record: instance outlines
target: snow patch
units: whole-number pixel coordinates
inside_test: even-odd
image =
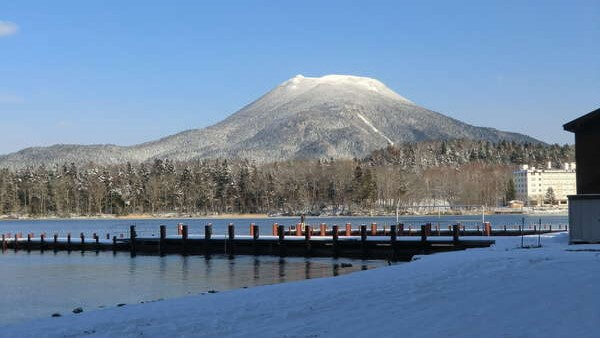
[[[394,145],[393,141],[377,129],[371,122],[367,120],[364,116],[357,112],[357,116],[375,132],[387,140],[388,143],[393,146]]]
[[[332,85],[352,88],[352,87],[377,93],[384,96],[410,104],[414,104],[413,102],[399,95],[379,81],[372,78],[349,75],[343,75],[333,74],[320,77],[306,77],[300,74],[299,74],[294,77],[284,82],[281,86],[287,88],[285,89],[294,90],[301,88],[307,90],[320,84],[328,84]]]

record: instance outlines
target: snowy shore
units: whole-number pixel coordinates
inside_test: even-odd
[[[325,278],[210,294],[68,315],[60,318],[46,318],[0,328],[0,336],[5,337],[239,337],[542,337],[598,337],[597,321],[600,316],[600,294],[597,287],[600,283],[600,245],[568,246],[566,233],[542,236],[542,248],[520,249],[520,237],[497,237],[495,247],[417,257],[413,262],[332,278]],[[537,244],[537,236],[525,239],[527,244]]]

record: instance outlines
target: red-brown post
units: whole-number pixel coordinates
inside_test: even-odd
[[[325,223],[322,223],[320,226],[320,236],[326,236],[327,227]]]
[[[376,223],[372,223],[371,226],[371,234],[372,236],[376,236],[377,234],[377,225]]]
[[[296,226],[296,236],[302,236],[302,223],[298,223]]]
[[[351,224],[349,223],[348,222],[345,226],[345,236],[351,236],[352,234]]]

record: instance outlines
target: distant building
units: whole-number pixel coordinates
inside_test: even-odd
[[[512,201],[508,201],[507,206],[512,209],[520,209],[524,207],[524,202],[520,200],[510,200]]]
[[[600,242],[600,108],[590,113],[568,123],[563,126],[565,130],[575,133],[577,172],[577,194],[569,196],[569,234],[571,243],[596,243]]]
[[[520,169],[513,172],[513,177],[517,200],[523,201],[527,206],[539,206],[547,204],[546,197],[549,189],[551,189],[557,204],[564,205],[568,203],[568,196],[576,193],[576,163],[565,163],[562,169],[553,168],[550,162],[545,169],[540,169],[526,165],[522,165]]]

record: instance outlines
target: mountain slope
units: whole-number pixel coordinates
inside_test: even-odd
[[[250,158],[261,162],[299,158],[328,158],[363,157],[371,151],[394,143],[441,139],[454,139],[461,138],[497,142],[502,140],[539,143],[539,141],[524,135],[473,126],[421,107],[394,92],[377,80],[363,77],[340,75],[330,75],[317,78],[304,77],[299,75],[283,83],[221,122],[207,128],[190,130],[155,141],[127,147],[108,145],[79,146],[75,145],[59,145],[43,148],[28,148],[16,153],[0,156],[0,167],[20,167],[28,165],[95,162],[103,164],[120,163],[125,161],[140,162],[157,158],[169,158],[175,160],[224,157],[233,158]]]

